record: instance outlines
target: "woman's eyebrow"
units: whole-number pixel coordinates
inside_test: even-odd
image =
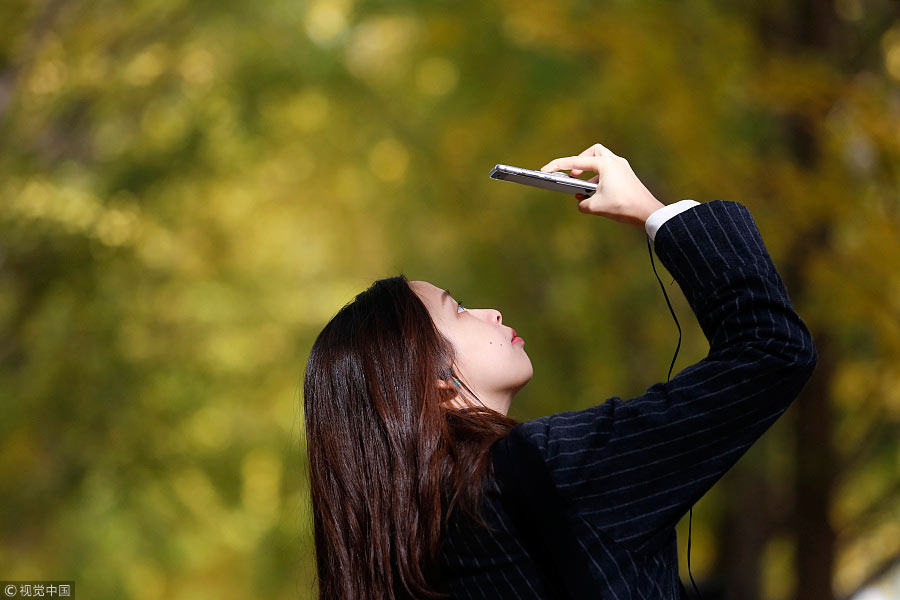
[[[451,294],[449,290],[445,290],[442,294],[441,296],[441,300],[442,304],[444,303],[447,297],[451,295]]]

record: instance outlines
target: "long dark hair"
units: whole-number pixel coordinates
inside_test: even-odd
[[[484,406],[464,383],[465,409],[443,405],[457,394],[454,347],[435,326],[422,300],[415,294],[404,274],[379,280],[340,309],[315,339],[306,368],[303,397],[320,600],[440,598],[450,595],[440,592],[438,562],[441,541],[453,509],[462,508],[475,522],[487,526],[479,514],[484,481],[491,471],[489,448],[518,421]],[[447,389],[436,385],[442,379],[449,383]]]

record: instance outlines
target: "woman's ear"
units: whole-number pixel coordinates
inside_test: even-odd
[[[437,382],[438,387],[443,388],[457,388],[461,386],[461,382],[456,378],[451,376],[452,383],[444,379],[438,379]]]
[[[465,407],[465,403],[458,392],[445,400],[441,400],[441,404],[448,404],[459,409]],[[442,379],[437,379],[437,386],[442,389],[447,389],[458,390],[459,388],[455,383]]]
[[[445,367],[439,373],[444,376],[437,379],[437,384],[439,388],[448,388],[452,389],[460,386],[460,382],[456,377],[452,367]]]

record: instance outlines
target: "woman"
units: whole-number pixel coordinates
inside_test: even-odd
[[[578,155],[557,159],[542,167],[542,171],[596,172],[597,192],[588,198],[578,194],[578,211],[645,228],[661,261],[678,282],[711,345],[707,357],[633,399],[611,398],[597,406],[518,423],[506,415],[513,397],[533,376],[523,343],[495,309],[467,309],[436,285],[400,276],[379,280],[338,312],[316,339],[307,365],[304,390],[305,414],[320,599],[374,598],[682,598],[674,526],[688,510],[780,416],[811,376],[817,357],[810,333],[797,315],[747,208],[734,201],[660,203],[635,176],[627,161],[598,143]]]

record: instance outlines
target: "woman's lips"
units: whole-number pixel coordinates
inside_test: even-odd
[[[524,339],[516,335],[516,333],[515,329],[512,329],[512,337],[511,342],[514,343],[517,341],[524,343]]]

